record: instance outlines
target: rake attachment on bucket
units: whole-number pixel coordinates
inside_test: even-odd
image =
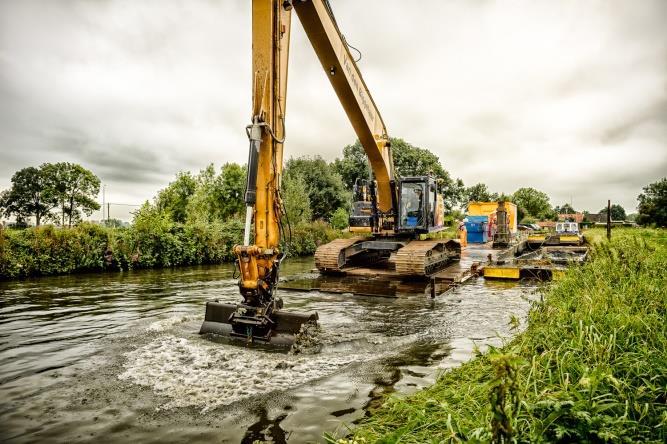
[[[304,324],[315,324],[318,319],[317,313],[307,313],[284,312],[276,308],[274,303],[264,307],[257,307],[241,304],[225,304],[211,301],[206,304],[205,319],[198,334],[211,334],[252,343],[256,342],[288,347],[294,343],[296,336],[301,331]]]

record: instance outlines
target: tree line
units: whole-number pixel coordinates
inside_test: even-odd
[[[82,213],[89,216],[94,210],[98,210],[100,206],[96,200],[100,187],[100,179],[90,171],[77,164],[65,162],[45,163],[37,167],[27,167],[16,172],[11,179],[11,187],[0,194],[0,216],[10,217],[14,216],[18,225],[27,224],[27,219],[34,216],[37,227],[46,221],[65,226],[71,226],[81,220]]]
[[[400,176],[423,175],[430,174],[439,179],[444,196],[447,209],[458,218],[463,216],[456,208],[464,210],[468,202],[477,201],[495,201],[504,200],[514,202],[517,206],[519,220],[525,223],[532,223],[538,220],[556,220],[559,214],[572,214],[578,212],[569,204],[552,206],[549,196],[544,192],[531,187],[520,187],[510,195],[490,191],[487,185],[481,182],[468,187],[458,178],[454,179],[442,165],[437,156],[426,149],[414,146],[402,139],[392,138],[391,143],[396,171]],[[639,224],[655,224],[659,226],[667,226],[667,177],[655,183],[648,185],[638,197],[639,203],[639,215],[627,215],[625,209],[617,204],[611,205],[611,215],[613,220],[635,219]],[[347,190],[351,189],[357,177],[368,178],[371,172],[362,145],[358,142],[343,148],[343,156],[330,164],[332,170],[342,178]],[[597,212],[604,217],[607,211],[606,206]],[[584,217],[590,214],[584,211]]]
[[[556,220],[558,215],[578,213],[569,203],[551,207],[549,196],[544,192],[528,187],[519,188],[510,196],[488,191],[488,187],[481,182],[465,189],[464,194],[467,201],[494,201],[502,199],[511,201],[517,205],[519,220],[530,223],[539,220]],[[625,209],[619,204],[612,204],[610,210],[612,220],[617,221],[630,220],[642,225],[667,226],[667,178],[662,179],[643,188],[643,192],[638,197],[638,213],[627,214]],[[606,206],[598,211],[599,216],[606,219],[607,210]],[[583,211],[585,221],[590,215],[589,211]]]
[[[281,194],[288,222],[294,226],[320,220],[340,229],[346,227],[351,200],[351,190],[357,178],[368,178],[371,174],[366,155],[360,141],[343,148],[342,156],[329,163],[319,156],[291,158],[285,162],[281,187]],[[37,226],[46,221],[69,226],[81,220],[82,213],[88,215],[100,208],[95,199],[99,192],[100,180],[90,171],[77,164],[61,162],[25,168],[14,174],[11,188],[0,194],[0,215],[13,216],[21,223],[34,216]],[[243,217],[244,211],[243,197],[246,178],[245,166],[228,162],[217,172],[212,164],[197,173],[182,172],[139,211],[152,211],[176,223],[225,221]],[[447,210],[456,217],[460,217],[468,202],[507,200],[517,204],[519,220],[526,223],[542,220],[556,220],[559,214],[569,214],[577,212],[568,204],[552,206],[548,194],[531,187],[521,187],[509,195],[490,191],[486,184],[479,183],[466,187],[461,179],[452,177],[441,163],[438,157],[427,149],[415,146],[399,138],[391,138],[395,169],[399,176],[431,175],[438,179]],[[637,223],[667,226],[667,177],[644,188],[639,200]],[[614,204],[611,209],[612,220],[624,220],[629,217],[622,206]],[[599,213],[606,214],[606,206]]]
[[[370,171],[362,145],[358,142],[345,147],[341,158],[328,162],[319,156],[307,156],[287,159],[284,166],[280,193],[285,206],[286,218],[290,225],[297,226],[317,221],[324,221],[339,229],[346,227],[352,196],[351,190],[356,179],[369,177]],[[152,203],[146,203],[141,211],[159,211],[175,222],[228,220],[243,217],[245,209],[243,200],[246,176],[245,166],[227,162],[217,173],[211,164],[197,174],[182,172],[165,188],[158,192]],[[465,189],[462,180],[452,178],[439,161],[438,157],[426,149],[414,146],[401,139],[392,139],[395,169],[400,176],[425,175],[430,174],[438,179],[444,194],[446,207],[451,209],[462,203]]]

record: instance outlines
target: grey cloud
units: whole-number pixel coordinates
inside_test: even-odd
[[[605,130],[601,139],[603,143],[612,143],[625,140],[633,135],[639,127],[648,123],[654,122],[659,126],[662,132],[663,140],[667,141],[667,93],[663,99],[651,104],[626,121]]]
[[[58,135],[53,135],[48,139],[53,140],[54,151],[78,159],[89,168],[94,171],[106,181],[126,181],[139,184],[150,184],[157,178],[162,178],[171,171],[162,168],[158,153],[144,147],[113,144],[99,144],[84,135],[73,130],[62,129]]]
[[[574,199],[575,207],[597,210],[609,197],[632,209],[642,186],[664,175],[667,170],[667,31],[667,3],[662,0],[589,2],[520,1],[512,3],[420,1],[418,7],[399,0],[335,0],[332,7],[349,42],[362,51],[361,69],[391,134],[434,151],[452,175],[470,184],[484,182],[497,191],[511,192],[522,185],[544,189],[556,204]],[[180,170],[198,170],[209,163],[246,162],[247,141],[243,129],[249,120],[251,73],[250,3],[246,1],[75,1],[61,2],[28,0],[19,2],[0,2],[0,188],[7,185],[15,169],[45,161],[79,161],[97,173],[107,184],[108,199],[137,203],[151,197]],[[293,21],[285,157],[320,154],[330,161],[356,138],[295,16]]]

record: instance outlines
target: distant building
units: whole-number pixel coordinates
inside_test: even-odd
[[[586,216],[586,218],[588,221],[593,223],[602,222],[606,223],[606,213],[599,213],[595,214],[591,213]]]
[[[628,221],[611,221],[611,226],[635,227],[639,225],[634,222]],[[606,225],[606,220],[605,218],[605,222],[597,222],[593,224],[594,226],[599,227],[605,227]]]
[[[556,222],[554,221],[540,221],[536,223],[542,228],[555,228],[556,224]]]
[[[559,214],[558,216],[558,220],[561,221],[573,221],[579,223],[583,221],[585,217],[583,213],[577,212],[578,213]]]

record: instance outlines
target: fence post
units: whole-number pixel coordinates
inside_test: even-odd
[[[610,240],[611,238],[611,205],[610,200],[608,200],[607,215],[607,222],[606,226],[607,232],[607,239]]]

